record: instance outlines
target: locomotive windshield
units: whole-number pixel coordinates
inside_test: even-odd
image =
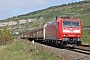
[[[70,26],[75,27],[79,27],[79,22],[77,21],[63,21],[63,26],[66,27],[72,27]]]
[[[69,27],[71,25],[70,21],[63,21],[63,26],[65,27]]]
[[[79,27],[79,22],[77,21],[72,21],[72,26],[75,27]]]

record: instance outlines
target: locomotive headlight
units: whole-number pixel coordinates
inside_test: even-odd
[[[62,35],[65,36],[66,36],[66,34]]]
[[[76,35],[79,36],[81,35]]]
[[[77,34],[78,37],[81,35]]]

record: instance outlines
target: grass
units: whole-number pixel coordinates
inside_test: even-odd
[[[90,45],[90,29],[88,30],[83,30],[82,41],[82,43],[86,43]]]
[[[0,47],[0,60],[61,60],[61,57],[57,56],[54,55],[48,52],[44,52],[42,49],[42,48],[39,47],[32,44],[30,41],[26,40],[18,40],[14,41],[11,45],[5,46]]]

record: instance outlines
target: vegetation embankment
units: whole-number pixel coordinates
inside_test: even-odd
[[[90,45],[90,29],[86,30],[83,30],[82,41],[82,43],[86,43]]]
[[[57,56],[54,55],[49,52],[46,52],[42,50],[43,49],[31,43],[30,41],[26,40],[15,40],[15,42],[14,40],[12,44],[7,46],[3,46],[1,47],[2,49],[0,51],[0,60],[61,60],[61,57]]]
[[[60,60],[62,59],[58,56],[56,56],[46,51],[43,51],[43,49],[39,47],[38,47],[30,42],[31,41],[25,40],[19,40],[21,39],[17,40],[13,39],[13,37],[10,31],[10,30],[7,29],[7,27],[3,27],[0,31],[0,60]]]

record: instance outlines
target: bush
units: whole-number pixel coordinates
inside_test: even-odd
[[[4,28],[0,30],[0,45],[4,45],[9,44],[13,41],[12,35],[10,31],[10,30],[7,29],[7,27],[2,27]]]

